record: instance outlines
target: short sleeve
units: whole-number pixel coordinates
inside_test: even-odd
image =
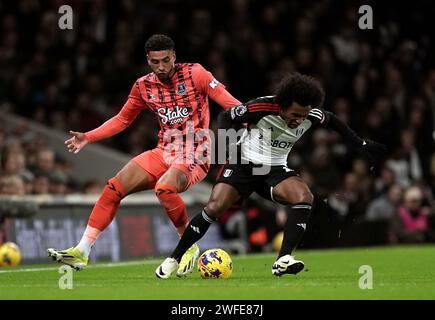
[[[224,85],[217,80],[212,74],[212,73],[203,68],[200,64],[195,64],[192,69],[192,75],[195,85],[200,92],[207,96],[211,98],[219,105],[226,110],[234,106],[240,105],[242,103],[234,97],[226,90]]]
[[[307,119],[311,121],[313,125],[317,125],[318,124],[323,125],[327,125],[327,124],[329,121],[329,113],[319,108],[313,108],[309,113],[307,117]]]
[[[192,69],[192,75],[194,82],[198,89],[206,95],[214,94],[212,92],[218,92],[226,87],[218,81],[212,74],[212,73],[208,71],[200,64],[195,64]]]

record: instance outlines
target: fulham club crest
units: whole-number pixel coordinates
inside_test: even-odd
[[[228,178],[226,177],[232,176],[230,175],[234,172],[233,171],[232,169],[226,169],[223,174],[223,177]]]

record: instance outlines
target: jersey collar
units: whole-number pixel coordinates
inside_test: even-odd
[[[161,84],[165,86],[168,86],[173,85],[174,81],[174,78],[177,73],[178,75],[179,68],[179,64],[175,64],[174,68],[174,72],[172,76],[166,81],[162,81],[158,78],[156,74],[154,74],[156,82]]]

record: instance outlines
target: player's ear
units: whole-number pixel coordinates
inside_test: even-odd
[[[173,53],[174,63],[176,60],[176,54],[174,50]]]

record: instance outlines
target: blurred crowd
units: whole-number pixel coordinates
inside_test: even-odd
[[[175,40],[178,62],[200,62],[241,101],[272,93],[277,82],[287,73],[297,71],[315,76],[323,83],[326,91],[325,109],[333,112],[361,136],[386,144],[389,150],[386,158],[375,164],[357,153],[332,131],[319,129],[296,145],[289,158],[289,166],[300,171],[317,197],[324,200],[335,210],[342,221],[364,221],[390,220],[394,228],[391,241],[402,241],[405,231],[429,228],[427,217],[434,213],[435,171],[435,155],[434,151],[435,87],[434,45],[431,41],[433,7],[428,0],[390,4],[377,1],[284,1],[229,0],[200,2],[191,0],[57,1],[23,0],[0,5],[0,108],[22,115],[62,131],[86,131],[94,128],[118,112],[122,106],[135,80],[148,72],[143,47],[145,40],[154,33],[166,33]],[[17,132],[7,133],[0,130],[1,170],[1,193],[5,193],[6,184],[23,184],[18,189],[23,193],[49,193],[87,192],[85,187],[69,182],[59,188],[58,182],[69,178],[67,161],[60,159],[38,137],[28,138]],[[133,155],[155,146],[158,126],[153,116],[145,113],[125,132],[103,143]],[[59,30],[58,25],[58,7],[68,3],[74,11],[73,30]],[[372,4],[374,19],[372,31],[358,29],[359,5]],[[91,191],[99,192],[98,183],[89,182]],[[211,102],[213,119],[219,111],[217,105]],[[212,170],[207,179],[213,181],[216,170]],[[216,121],[212,119],[211,127],[216,129]]]
[[[36,134],[29,129],[25,122],[8,131],[2,128],[6,127],[0,120],[0,161],[1,167],[0,174],[0,195],[56,195],[60,196],[74,193],[89,194],[99,194],[102,188],[101,182],[97,180],[93,181],[87,181],[81,184],[75,180],[71,173],[72,169],[70,163],[59,157],[50,147],[43,137]]]

